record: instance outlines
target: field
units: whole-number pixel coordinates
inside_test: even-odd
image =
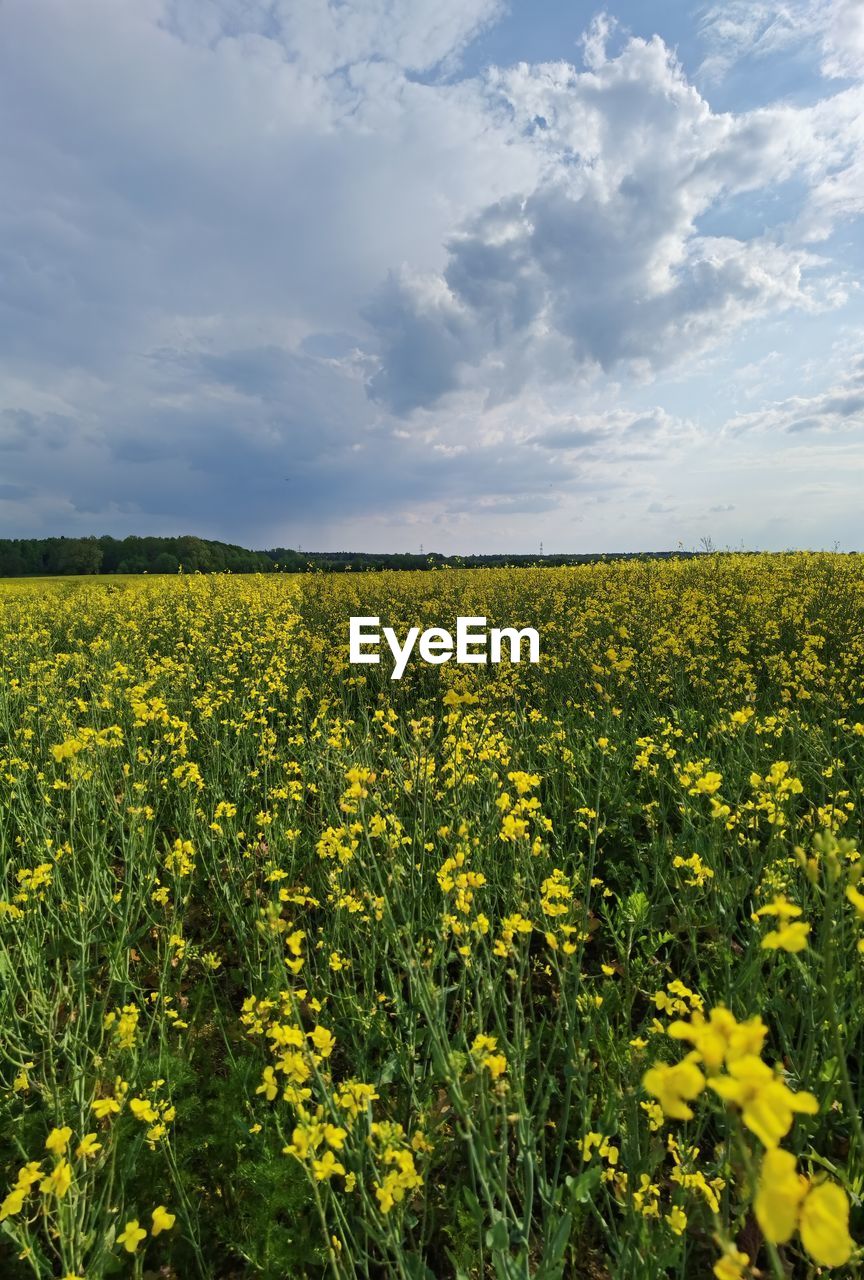
[[[864,899],[859,852],[864,772],[864,560],[805,554],[600,564],[576,569],[61,581],[0,585],[0,1267],[2,1277],[319,1278],[426,1280],[792,1276],[859,1275],[864,1159],[860,1080]],[[492,625],[538,627],[541,665],[429,666],[412,659],[401,682],[386,667],[348,665],[348,616],[374,613],[401,632],[483,613]]]

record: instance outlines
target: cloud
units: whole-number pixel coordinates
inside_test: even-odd
[[[764,59],[788,51],[814,48],[820,52],[820,71],[828,78],[858,78],[864,75],[864,11],[859,0],[728,0],[707,8],[700,21],[700,33],[711,50],[700,68],[700,76],[710,83],[720,81],[739,59]]]
[[[771,232],[748,239],[700,234],[697,220],[719,200],[775,183],[803,170],[816,179],[824,136],[833,132],[831,114],[790,108],[758,111],[740,117],[712,113],[661,40],[631,39],[616,59],[601,58],[602,29],[595,29],[589,41],[592,70],[580,72],[565,62],[490,73],[489,95],[505,104],[519,130],[534,139],[547,162],[535,188],[488,204],[447,239],[447,264],[438,275],[392,274],[365,315],[379,334],[381,367],[369,383],[372,394],[397,413],[434,403],[453,389],[482,381],[493,395],[514,395],[534,376],[568,378],[589,371],[642,373],[659,369],[717,343],[750,319],[794,308],[810,310],[844,300],[839,283],[819,281],[823,260]],[[822,200],[821,216],[829,221],[828,201]]]
[[[834,307],[852,288],[839,267],[811,247],[861,208],[862,90],[845,86],[809,108],[785,104],[742,113],[717,112],[689,81],[664,40],[629,39],[611,16],[599,15],[581,40],[582,63],[524,63],[467,76],[460,61],[468,45],[502,10],[497,0],[41,0],[5,0],[0,55],[0,162],[6,175],[0,220],[0,478],[5,494],[30,495],[2,514],[4,531],[198,531],[250,542],[311,540],[310,528],[359,529],[363,520],[502,520],[581,507],[619,493],[645,467],[666,465],[699,436],[696,409],[648,403],[644,382],[739,333],[746,322]],[[790,181],[802,192],[755,234],[709,232],[706,215]]]
[[[810,0],[726,0],[726,3],[712,5],[703,13],[699,26],[701,36],[711,50],[700,68],[700,76],[711,84],[722,80],[734,63],[744,56],[755,59],[764,58],[799,46],[814,33],[817,23],[817,10],[823,6]]]
[[[61,526],[69,532],[146,527],[155,533],[189,531],[262,545],[306,541],[309,528],[384,513],[407,520],[447,511],[477,516],[548,511],[558,506],[565,492],[597,493],[615,482],[609,475],[586,472],[578,459],[555,459],[520,430],[517,408],[503,406],[476,429],[477,403],[465,396],[446,425],[430,419],[405,432],[398,418],[379,413],[366,396],[362,355],[336,360],[268,346],[213,353],[196,349],[163,349],[147,364],[146,398],[140,386],[106,390],[88,401],[88,422],[70,419],[59,444],[49,418],[24,411],[5,415],[4,422],[26,428],[26,439],[16,435],[3,472],[14,486],[31,494],[25,511],[17,510],[14,531],[36,533]],[[542,421],[542,405],[533,416]]]
[[[451,67],[466,44],[501,14],[503,0],[366,0],[348,5],[337,0],[246,0],[242,5],[233,0],[167,0],[160,16],[160,24],[186,42],[212,48],[224,40],[261,39],[275,42],[310,76],[326,76],[372,60],[386,61],[411,72],[425,72],[445,62]]]
[[[822,44],[823,54],[822,70],[826,76],[853,78],[864,76],[864,11],[859,0],[834,0],[829,6]]]
[[[549,427],[532,439],[541,447],[567,454],[577,450],[582,456],[594,456],[612,460],[619,458],[629,459],[661,456],[668,459],[677,448],[693,442],[697,434],[693,423],[674,417],[658,407],[648,412],[618,409],[602,413],[584,414]]]
[[[845,377],[828,389],[813,396],[792,396],[765,406],[754,412],[733,417],[726,425],[726,431],[732,435],[755,432],[767,432],[791,435],[818,431],[821,435],[850,432],[864,427],[864,357],[859,357],[852,365]]]

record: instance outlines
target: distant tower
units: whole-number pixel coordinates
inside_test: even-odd
[[[424,553],[424,547],[422,543],[423,542],[421,542],[419,550],[419,554],[422,556]]]
[[[539,550],[540,557],[544,554],[544,550],[543,543],[541,540]]]

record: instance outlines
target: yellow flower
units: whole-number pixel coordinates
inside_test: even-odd
[[[92,1105],[92,1109],[97,1118],[101,1120],[112,1114],[118,1114],[121,1110],[121,1104],[113,1097],[108,1097],[95,1100]]]
[[[642,1083],[647,1092],[658,1099],[665,1115],[671,1118],[685,1120],[692,1118],[694,1113],[687,1103],[697,1097],[705,1087],[705,1078],[696,1064],[688,1058],[672,1066],[658,1062],[644,1074]]]
[[[150,1101],[145,1099],[136,1098],[132,1098],[129,1104],[131,1112],[137,1120],[150,1124],[158,1120],[158,1114]]]
[[[256,1094],[265,1094],[267,1101],[272,1101],[276,1098],[279,1088],[272,1066],[266,1066],[263,1071],[261,1084],[256,1089]]]
[[[754,920],[763,916],[774,916],[783,921],[793,919],[801,914],[801,908],[791,903],[782,895],[777,895],[771,902],[756,911],[753,916]]]
[[[799,1230],[803,1245],[810,1255],[818,1264],[829,1267],[841,1266],[847,1262],[852,1252],[853,1244],[848,1230],[849,1214],[849,1204],[845,1192],[838,1184],[827,1181],[811,1186],[801,1208]]]
[[[8,1217],[17,1215],[23,1207],[28,1190],[28,1188],[18,1186],[10,1191],[0,1205],[0,1223]]]
[[[774,1244],[786,1243],[798,1228],[804,1248],[818,1264],[830,1267],[843,1265],[851,1255],[853,1244],[848,1230],[849,1206],[845,1192],[838,1184],[825,1181],[815,1183],[797,1171],[794,1155],[779,1148],[767,1151],[763,1159],[754,1207],[757,1220],[766,1238]]]
[[[75,1153],[77,1157],[82,1158],[94,1157],[103,1145],[97,1141],[97,1135],[94,1133],[87,1133],[78,1145]]]
[[[53,1128],[45,1143],[45,1149],[55,1155],[60,1156],[64,1154],[67,1149],[72,1132],[70,1127],[66,1126],[62,1128]]]
[[[767,1065],[754,1055],[747,1055],[729,1064],[729,1075],[710,1079],[708,1084],[722,1099],[739,1107],[745,1124],[767,1148],[776,1147],[792,1126],[794,1113],[813,1114],[818,1113],[818,1102],[810,1092],[793,1093]]]
[[[342,1150],[348,1132],[343,1128],[328,1123],[323,1125],[323,1136],[328,1145],[335,1150]]]
[[[329,1030],[321,1026],[317,1026],[309,1035],[317,1051],[323,1059],[330,1056],[336,1043],[335,1038]]]
[[[797,953],[803,950],[808,946],[807,937],[811,929],[810,924],[802,922],[795,922],[784,925],[780,929],[770,931],[762,940],[761,949],[781,949],[791,953]]]
[[[849,902],[851,903],[859,917],[864,921],[864,895],[855,888],[849,885],[846,890],[846,896]]]
[[[662,1128],[664,1121],[664,1115],[662,1107],[657,1102],[640,1102],[640,1108],[645,1112],[648,1117],[649,1127],[652,1132],[655,1132]]]
[[[125,1226],[124,1231],[117,1236],[117,1241],[129,1253],[135,1253],[140,1242],[145,1239],[147,1234],[146,1230],[140,1227],[137,1218],[127,1222]]]
[[[766,1151],[762,1164],[757,1192],[754,1203],[755,1214],[766,1239],[775,1244],[784,1243],[790,1239],[796,1228],[800,1205],[807,1191],[807,1179],[798,1174],[794,1155],[779,1148]]]
[[[22,1069],[15,1077],[13,1081],[13,1092],[27,1092],[29,1089],[29,1078],[26,1069]],[[27,1066],[32,1067],[32,1062]]]
[[[591,1159],[593,1148],[598,1147],[603,1140],[603,1136],[600,1132],[590,1131],[584,1135],[582,1142],[582,1155],[583,1161],[588,1161]]]
[[[316,1181],[325,1181],[330,1179],[333,1175],[345,1173],[345,1167],[336,1158],[331,1150],[327,1150],[321,1158],[312,1160],[312,1173]]]
[[[666,1218],[667,1223],[675,1235],[682,1235],[687,1225],[687,1217],[684,1211],[678,1206],[673,1206]]]
[[[679,1020],[669,1023],[668,1034],[671,1038],[692,1042],[709,1076],[719,1072],[724,1063],[728,1063],[746,1055],[757,1055],[761,1052],[767,1033],[767,1028],[761,1018],[757,1016],[739,1024],[732,1013],[721,1004],[712,1009],[707,1022],[699,1010],[694,1012],[689,1023]]]
[[[744,1280],[745,1270],[749,1265],[750,1261],[749,1256],[732,1245],[726,1245],[723,1256],[715,1263],[712,1269],[716,1280]]]
[[[41,1162],[32,1161],[19,1169],[16,1181],[16,1188],[22,1189],[27,1192],[38,1182],[43,1175],[41,1166]]]
[[[58,1199],[62,1199],[69,1189],[72,1180],[71,1167],[66,1159],[61,1159],[50,1174],[40,1183],[40,1191],[44,1194],[55,1194]]]
[[[152,1223],[151,1232],[154,1237],[158,1236],[161,1232],[169,1230],[174,1226],[176,1219],[176,1215],[169,1213],[164,1205],[159,1205],[152,1212]]]

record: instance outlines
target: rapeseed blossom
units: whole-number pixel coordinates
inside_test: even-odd
[[[757,1218],[766,1238],[776,1244],[786,1243],[797,1230],[805,1249],[818,1264],[829,1267],[839,1266],[848,1261],[852,1251],[852,1242],[848,1231],[849,1202],[842,1188],[834,1182],[810,1179],[798,1172],[794,1155],[779,1148],[766,1151],[762,1162],[754,1207]]]
[[[748,1054],[734,1060],[728,1067],[729,1075],[715,1077],[708,1081],[709,1086],[725,1101],[740,1109],[743,1122],[767,1148],[776,1147],[790,1130],[795,1114],[815,1115],[820,1108],[814,1094],[804,1091],[795,1094],[776,1073],[756,1055]]]
[[[12,1267],[104,1280],[116,1270],[221,1273],[230,1257],[263,1274],[348,1277],[584,1269],[629,1275],[635,1248],[673,1273],[745,1280],[780,1266],[855,1269],[864,1163],[855,1050],[864,1029],[859,993],[864,920],[858,776],[863,772],[864,566],[856,556],[710,556],[461,573],[222,576],[0,585],[0,813],[5,833],[0,904],[0,1111],[13,1164],[0,1193],[0,1218]],[[412,663],[398,683],[347,662],[345,619],[368,609],[407,630],[469,609],[500,623],[517,614],[541,629],[543,662],[472,669]]]

